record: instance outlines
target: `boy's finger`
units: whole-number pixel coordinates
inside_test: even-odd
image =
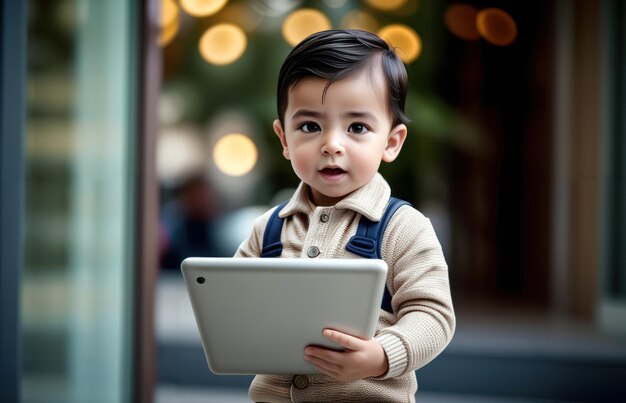
[[[323,348],[315,347],[307,347],[305,350],[305,356],[313,356],[332,363],[340,363],[344,360],[342,358],[344,353]]]
[[[314,364],[318,369],[323,369],[334,373],[339,371],[341,369],[339,365],[330,362],[318,357],[310,355],[305,355],[305,359],[310,362]]]
[[[312,364],[322,373],[335,379],[339,378],[337,373],[326,369],[314,363]]]
[[[363,340],[347,334],[343,333],[330,329],[325,329],[322,334],[329,339],[339,344],[345,348],[349,350],[358,350],[362,344]]]

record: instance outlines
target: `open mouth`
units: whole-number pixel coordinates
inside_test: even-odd
[[[340,175],[346,173],[344,172],[347,172],[340,168],[323,168],[320,172],[325,175],[332,176]]]

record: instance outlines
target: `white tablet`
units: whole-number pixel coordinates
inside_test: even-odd
[[[332,343],[322,335],[323,328],[331,328],[366,339],[374,337],[385,285],[387,266],[384,261],[373,259],[299,259],[277,258],[186,258],[181,267],[209,367],[212,372],[219,374],[309,374],[318,373],[317,369],[303,358],[306,345],[319,345],[339,349],[339,345]]]

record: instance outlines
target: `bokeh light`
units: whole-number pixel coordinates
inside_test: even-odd
[[[422,49],[422,44],[421,39],[417,33],[411,28],[402,24],[393,24],[385,27],[378,32],[379,36],[386,41],[395,49],[396,53],[404,63],[410,63],[417,59],[421,53]]]
[[[177,183],[182,179],[194,173],[204,171],[206,164],[205,144],[201,136],[194,128],[188,127],[174,127],[166,129],[162,129],[159,134],[159,140],[157,144],[156,162],[158,178],[163,183],[170,185]]]
[[[263,19],[262,15],[257,12],[246,2],[239,2],[237,3],[231,3],[227,6],[216,16],[219,22],[228,23],[233,23],[242,28],[246,32],[251,32],[259,27]]]
[[[459,38],[470,41],[476,40],[480,38],[480,34],[477,29],[476,20],[478,12],[477,8],[466,4],[457,3],[448,6],[444,13],[444,22],[447,28],[451,33]]]
[[[341,22],[341,27],[348,29],[358,29],[371,32],[377,32],[379,29],[379,24],[375,17],[369,13],[361,10],[355,10],[350,12],[345,15]]]
[[[178,32],[180,27],[180,21],[177,17],[167,26],[162,27],[160,34],[158,38],[158,44],[163,47],[167,45],[171,42]]]
[[[241,176],[250,172],[256,164],[258,157],[258,153],[256,145],[248,136],[238,133],[233,133],[225,135],[218,140],[215,145],[213,151],[213,159],[218,169],[225,174],[231,176]]]
[[[511,44],[517,37],[517,27],[515,21],[509,14],[502,10],[497,8],[487,8],[478,12],[476,23],[478,31],[483,38],[494,45],[501,46],[506,46]]]
[[[228,0],[180,0],[181,7],[190,15],[198,17],[202,17],[212,15],[216,13],[224,7]]]
[[[174,23],[175,20],[178,20],[179,14],[179,8],[174,0],[161,0],[161,13],[160,24],[161,28],[167,27]]]
[[[222,65],[229,64],[239,59],[244,52],[247,46],[247,41],[245,33],[241,28],[236,25],[228,23],[218,24],[208,29],[202,36],[199,43],[199,49],[202,57],[210,63],[218,65]]]
[[[318,10],[303,8],[295,11],[288,16],[283,23],[282,28],[282,33],[284,38],[291,46],[295,46],[301,41],[310,35],[317,32],[330,29],[332,26],[327,16]]]
[[[387,11],[396,10],[404,6],[407,0],[366,0],[365,2],[372,7],[383,11]]]

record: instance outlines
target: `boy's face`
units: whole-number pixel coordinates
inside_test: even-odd
[[[364,70],[351,77],[335,82],[328,89],[322,103],[322,95],[328,80],[315,77],[308,77],[298,81],[296,85],[290,88],[283,126],[279,120],[274,121],[274,129],[281,141],[285,158],[289,159],[297,176],[311,187],[311,201],[317,205],[333,205],[350,193],[368,183],[378,171],[381,161],[391,162],[398,156],[407,133],[406,125],[402,124],[392,127],[392,118],[388,110],[384,77],[380,68]]]

